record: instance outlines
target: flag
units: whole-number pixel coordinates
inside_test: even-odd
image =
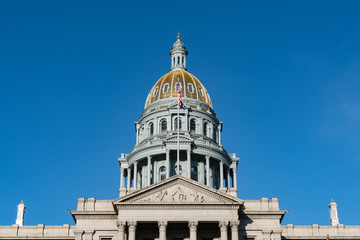
[[[183,103],[181,99],[181,87],[179,83],[178,86],[178,107],[184,109],[185,109],[185,105]]]

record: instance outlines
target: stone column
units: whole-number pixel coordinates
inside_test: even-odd
[[[237,182],[236,169],[237,171],[236,167],[234,167],[232,168],[233,174],[233,187],[236,188],[237,188]]]
[[[149,156],[147,157],[148,161],[147,168],[149,169],[147,169],[148,171],[147,182],[147,186],[150,186],[151,184],[151,156]]]
[[[187,163],[188,167],[187,165],[188,170],[188,174],[187,174],[188,176],[186,177],[191,178],[191,150],[189,150],[191,149],[187,150]]]
[[[75,240],[81,240],[82,238],[82,236],[84,232],[83,230],[74,230]]]
[[[122,166],[121,170],[120,183],[120,187],[123,188],[124,188],[125,180],[124,168]]]
[[[230,168],[227,168],[227,189],[230,189],[231,185],[230,187]]]
[[[218,126],[218,144],[221,145],[221,122]]]
[[[137,171],[137,162],[135,162],[134,165],[134,181],[133,185],[135,185],[132,187],[137,188],[137,174],[138,176]]]
[[[190,221],[188,225],[190,230],[190,240],[197,240],[197,230],[198,222],[196,221]]]
[[[127,181],[127,189],[130,190],[131,184],[131,169],[130,168],[131,167],[127,168],[127,178],[128,176]]]
[[[135,240],[136,227],[137,223],[136,221],[131,221],[129,222],[128,223],[128,240]]]
[[[231,240],[238,240],[239,238],[238,231],[238,227],[240,223],[239,221],[232,221],[230,222],[231,230]]]
[[[210,161],[210,156],[205,156],[206,160],[206,185],[209,186],[210,186],[210,163],[209,159]]]
[[[84,230],[84,233],[82,237],[83,240],[92,240],[93,238],[94,231],[92,230]]]
[[[221,236],[220,239],[223,240],[227,240],[227,231],[229,222],[227,221],[220,221],[219,224]]]
[[[160,221],[158,222],[159,232],[159,240],[164,240],[168,239],[166,237],[166,233],[167,221]]]
[[[223,188],[224,187],[224,183],[223,185],[224,182],[223,169],[223,163],[221,160],[219,164],[220,166],[220,188]]]
[[[119,236],[119,240],[125,240],[125,230],[126,222],[124,221],[119,221],[118,224],[118,230]]]
[[[170,150],[166,149],[166,178],[169,178],[170,174]]]
[[[157,163],[155,160],[153,164],[154,165],[153,168],[153,182],[154,184],[158,182],[158,168]]]

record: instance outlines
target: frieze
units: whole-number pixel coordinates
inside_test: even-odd
[[[144,209],[223,209],[221,210],[227,209],[231,209],[235,210],[239,208],[240,207],[232,205],[212,204],[203,205],[199,204],[189,205],[189,204],[169,205],[149,205],[145,204],[143,205],[137,204],[135,205],[119,205],[117,206],[118,210],[122,210],[137,209],[135,210]]]

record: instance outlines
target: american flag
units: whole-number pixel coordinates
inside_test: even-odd
[[[181,108],[185,109],[185,105],[183,103],[181,99],[181,87],[179,83],[178,86],[178,107]]]

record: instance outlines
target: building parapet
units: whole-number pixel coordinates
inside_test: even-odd
[[[21,238],[28,239],[50,239],[54,238],[59,239],[75,239],[74,231],[76,227],[68,224],[64,224],[63,226],[46,226],[42,224],[35,226],[19,226],[15,224],[11,226],[0,226],[0,239],[23,239]]]
[[[342,224],[339,224],[335,226],[319,226],[318,224],[314,224],[309,226],[295,226],[291,224],[287,224],[286,226],[281,226],[282,232],[282,236],[286,239],[360,239],[360,226],[346,226]]]

